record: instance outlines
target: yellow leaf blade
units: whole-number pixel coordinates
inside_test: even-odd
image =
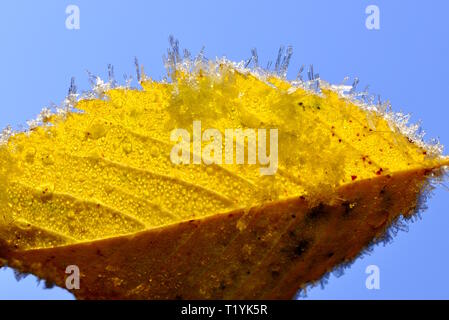
[[[44,115],[42,124],[27,132],[13,134],[0,148],[0,236],[2,261],[23,272],[30,272],[64,287],[66,266],[76,264],[82,273],[82,288],[73,292],[80,298],[291,298],[298,289],[318,279],[338,264],[354,259],[370,242],[384,234],[387,228],[402,214],[406,216],[414,212],[418,198],[431,175],[440,176],[449,159],[405,135],[403,126],[378,110],[364,108],[324,84],[319,93],[274,76],[266,77],[245,72],[231,64],[222,62],[214,65],[204,65],[198,71],[176,70],[171,83],[160,83],[149,80],[141,81],[143,90],[97,87],[98,98],[80,99],[69,112],[57,115]],[[270,156],[276,149],[278,158],[273,175],[263,175],[260,168],[266,168],[259,155],[254,163],[239,164],[235,153],[227,164],[223,152],[221,163],[207,164],[204,152],[213,143],[202,135],[209,127],[224,138],[213,151],[226,150],[226,130],[278,129],[278,145],[267,139]],[[200,152],[192,140],[188,140],[188,159],[200,157],[200,164],[175,164],[170,157],[175,143],[169,135],[177,128],[194,137],[196,121],[201,121]],[[248,151],[249,141],[243,139],[239,145]]]

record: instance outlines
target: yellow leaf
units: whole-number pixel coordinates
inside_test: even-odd
[[[412,135],[404,124],[394,120],[393,114],[381,111],[381,106],[362,105],[340,87],[319,83],[319,92],[313,88],[318,81],[292,82],[264,70],[249,70],[225,60],[209,63],[187,61],[170,64],[172,82],[156,82],[146,78],[141,81],[142,90],[120,87],[114,88],[99,81],[94,89],[96,96],[75,100],[73,91],[68,98],[65,111],[50,115],[46,112],[40,124],[27,131],[8,135],[0,148],[0,261],[22,272],[32,273],[59,286],[65,287],[67,265],[77,265],[81,273],[80,288],[71,290],[78,299],[134,298],[138,299],[171,298],[292,298],[297,290],[317,280],[336,266],[352,260],[369,244],[382,238],[399,216],[410,217],[417,209],[418,201],[430,179],[440,176],[449,159],[441,156],[438,147],[427,146]],[[189,139],[181,143],[170,136],[179,128]],[[248,136],[226,139],[227,132],[235,133],[245,129]],[[239,163],[237,149],[243,150],[243,163]],[[190,163],[177,163],[173,158],[185,160]],[[252,151],[256,150],[257,156],[250,162]],[[251,133],[258,137],[253,146]]]

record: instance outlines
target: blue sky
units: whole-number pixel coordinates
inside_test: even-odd
[[[292,45],[294,49],[288,76],[293,78],[302,64],[312,64],[321,77],[330,82],[341,82],[344,77],[359,77],[361,89],[369,84],[371,92],[391,101],[394,110],[413,113],[413,121],[421,120],[428,137],[438,137],[443,144],[449,145],[448,115],[449,31],[449,2],[444,0],[424,1],[330,1],[158,1],[38,1],[4,0],[0,9],[0,128],[9,124],[17,126],[36,116],[42,107],[61,102],[67,92],[72,75],[80,89],[89,89],[86,70],[104,77],[107,73],[107,63],[113,63],[117,79],[121,80],[123,74],[134,74],[134,57],[137,56],[149,76],[159,80],[165,73],[161,59],[168,45],[168,36],[172,34],[179,39],[182,46],[196,54],[204,45],[207,57],[224,56],[234,60],[249,59],[251,47],[257,48],[260,64],[275,59],[279,45]],[[448,191],[439,186],[430,200],[422,220],[410,225],[409,232],[400,232],[390,245],[375,247],[371,255],[359,259],[339,278],[331,277],[324,290],[318,287],[308,291],[308,299],[374,299],[409,298],[414,299],[449,298],[449,279],[446,275],[449,259],[447,255],[449,242]],[[17,283],[11,270],[0,270],[0,299],[71,298],[70,294],[59,288],[45,290],[32,276]],[[67,30],[65,8],[72,3],[80,8],[80,30]],[[365,25],[366,16],[365,9],[368,5],[377,5],[380,12],[380,30],[368,30]],[[378,265],[380,272],[380,290],[368,290],[365,285],[366,269],[370,265]]]

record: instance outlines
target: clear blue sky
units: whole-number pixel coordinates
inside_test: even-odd
[[[248,59],[251,48],[257,47],[261,63],[274,59],[280,44],[291,45],[295,48],[288,77],[294,77],[301,64],[312,64],[323,79],[339,83],[345,76],[361,78],[360,87],[370,84],[370,91],[390,100],[395,111],[411,112],[415,121],[421,119],[429,137],[439,137],[443,144],[449,145],[448,117],[449,31],[449,1],[423,1],[357,1],[349,0],[279,1],[137,1],[33,1],[5,0],[0,7],[0,127],[23,124],[51,102],[59,103],[65,97],[72,75],[80,89],[89,89],[85,70],[105,76],[108,62],[114,64],[117,78],[134,73],[133,59],[136,55],[145,67],[146,73],[159,80],[164,74],[161,56],[166,52],[168,35],[172,34],[180,40],[182,46],[196,54],[204,44],[208,58],[225,55],[234,60]],[[428,209],[423,215],[423,220],[410,225],[410,231],[399,233],[391,245],[375,247],[372,254],[356,261],[340,278],[331,277],[324,290],[318,287],[309,291],[308,298],[336,299],[341,298],[370,299],[389,298],[449,298],[449,277],[447,277],[449,240],[448,192],[439,186],[428,203]],[[0,299],[15,298],[25,299],[72,298],[71,294],[59,288],[45,290],[32,276],[17,283],[11,270],[0,270]],[[380,8],[380,30],[368,30],[365,26],[365,8],[372,3]],[[373,263],[380,268],[380,290],[368,290],[365,286],[365,268]],[[66,16],[65,9],[70,3],[80,7],[80,30],[67,30],[65,24]]]

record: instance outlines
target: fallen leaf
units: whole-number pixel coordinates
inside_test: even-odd
[[[384,238],[389,229],[401,217],[410,218],[419,208],[419,201],[432,181],[441,176],[449,161],[437,146],[426,145],[400,117],[384,110],[381,104],[362,103],[350,89],[344,86],[333,86],[313,78],[309,81],[288,81],[281,75],[257,68],[250,69],[223,59],[215,62],[180,60],[175,49],[168,60],[171,81],[157,82],[143,76],[140,82],[142,90],[105,83],[98,78],[91,96],[78,98],[72,88],[63,108],[56,114],[45,110],[27,132],[5,132],[0,150],[0,262],[24,273],[30,273],[65,288],[67,265],[77,265],[81,273],[80,288],[71,290],[79,299],[231,299],[292,298],[299,289],[319,280],[335,267],[352,261],[369,245]],[[201,121],[202,132],[212,127],[224,136],[227,129],[278,129],[278,162],[273,175],[261,175],[261,168],[266,168],[259,155],[255,163],[231,163],[195,164],[192,159],[201,156],[191,140],[188,145],[190,164],[176,164],[169,158],[176,143],[169,138],[172,130],[181,129],[193,136],[195,121]],[[275,145],[266,134],[267,150],[275,152]],[[202,138],[201,151],[211,145],[211,140]],[[243,139],[244,151],[251,145]],[[225,149],[225,140],[219,144]]]

